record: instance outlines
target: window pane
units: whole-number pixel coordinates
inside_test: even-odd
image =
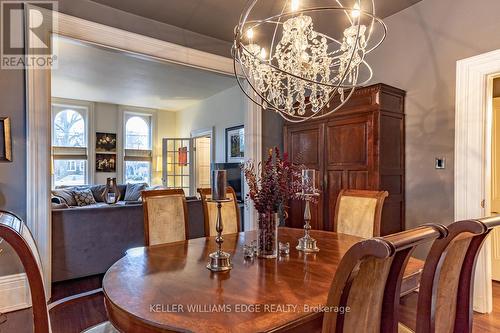
[[[148,183],[149,185],[151,170],[151,163],[142,161],[125,161],[125,179],[126,183]]]
[[[138,149],[147,150],[151,149],[150,136],[150,128],[144,117],[134,116],[127,120],[125,128],[126,132],[125,143],[127,149]]]
[[[86,147],[85,122],[83,117],[80,113],[70,109],[67,109],[57,113],[54,119],[54,125],[53,145],[63,147]]]
[[[54,186],[58,186],[81,185],[85,184],[85,178],[87,165],[86,161],[82,160],[54,160]]]

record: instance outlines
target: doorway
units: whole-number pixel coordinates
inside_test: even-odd
[[[194,149],[194,182],[196,188],[210,188],[211,184],[210,175],[210,171],[212,162],[211,153],[211,136],[204,136],[202,137],[198,137],[193,139]]]
[[[51,72],[31,67],[26,70],[26,113],[27,123],[26,127],[27,135],[27,183],[30,187],[26,198],[27,222],[35,238],[41,257],[46,285],[46,293],[49,298],[51,293],[52,245],[52,230],[50,197],[51,179],[51,132],[50,128],[51,120]],[[185,65],[192,68],[202,69],[230,76],[234,75],[234,65],[232,59],[219,56],[143,36],[118,29],[101,25],[58,12],[58,25],[54,26],[52,31],[47,25],[42,27],[45,45],[50,45],[51,36],[54,34],[80,40],[118,50],[133,53],[138,56],[147,56],[162,61]],[[261,109],[248,100],[244,102],[245,112],[245,158],[252,159],[258,164],[261,160]],[[256,224],[256,212],[252,209],[245,209],[245,221],[247,230],[254,229]],[[31,9],[44,12],[48,9],[26,5],[27,18],[26,22],[30,22]]]
[[[492,118],[493,80],[500,71],[500,49],[458,61],[457,66],[455,114],[455,141],[454,220],[460,220],[471,219],[491,214],[491,170]],[[491,240],[488,236],[478,256],[475,274],[474,287],[473,310],[482,313],[489,313],[493,310],[491,260]]]
[[[496,215],[500,214],[500,78],[493,79],[493,91],[492,114],[492,147],[491,151],[492,155],[491,180],[491,200],[490,207],[491,215]],[[491,231],[491,238],[492,250],[491,254],[492,274],[492,280],[495,281],[500,282],[500,228],[497,228]]]

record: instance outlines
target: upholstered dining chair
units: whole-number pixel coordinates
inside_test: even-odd
[[[382,208],[385,199],[388,195],[388,191],[375,191],[348,189],[344,189],[340,191],[337,199],[334,218],[334,231],[340,233],[348,234],[364,238],[368,238],[380,236],[380,231]]]
[[[11,246],[18,256],[25,270],[30,289],[34,327],[33,328],[34,333],[50,333],[51,329],[49,311],[50,310],[62,304],[66,304],[80,297],[73,296],[48,304],[45,292],[43,275],[41,267],[41,260],[34,240],[31,233],[26,225],[19,217],[12,213],[4,211],[0,211],[0,237]],[[109,322],[105,322],[84,331],[86,333],[119,333]],[[82,297],[91,295],[91,293],[81,294]]]
[[[223,203],[221,211],[223,224],[223,234],[236,233],[240,231],[240,211],[238,206],[236,193],[232,187],[228,186],[227,189],[227,198],[232,200],[231,201]],[[207,201],[211,198],[211,188],[199,188],[198,191],[201,197],[204,215],[205,235],[207,237],[214,236],[217,234],[216,230],[217,210],[217,203]]]
[[[500,226],[500,216],[496,216],[474,220],[467,220],[455,222],[448,226],[449,233],[447,237],[435,241],[432,246],[426,259],[421,279],[416,310],[416,327],[410,328],[402,324],[399,325],[399,332],[433,333],[462,332],[472,332],[472,326],[473,312],[472,307],[474,272],[478,254],[485,239],[493,228]]]
[[[182,241],[188,239],[189,232],[188,229],[188,216],[187,205],[185,195],[183,189],[165,189],[161,190],[156,190],[142,191],[142,196],[144,215],[145,246],[149,246],[168,243],[178,241]]]
[[[439,225],[429,225],[383,237],[378,237],[360,241],[351,247],[342,258],[337,270],[330,289],[326,305],[327,309],[337,309],[337,311],[324,311],[323,333],[348,333],[353,332],[376,333],[392,333],[397,332],[398,326],[400,288],[405,267],[409,258],[416,246],[444,237],[447,233],[446,228]]]

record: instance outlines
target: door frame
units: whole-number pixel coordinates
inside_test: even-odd
[[[191,173],[193,175],[191,183],[191,193],[196,193],[196,185],[197,181],[196,172],[196,155],[195,151],[196,151],[195,139],[202,137],[210,137],[211,141],[210,142],[210,154],[211,166],[215,160],[215,127],[210,127],[208,128],[199,129],[191,131],[190,135],[192,142],[192,155],[193,157]]]
[[[51,169],[51,122],[51,109],[50,105],[51,95],[51,69],[37,69],[30,67],[26,69],[27,158],[27,169],[26,173],[27,181],[27,222],[33,234],[39,250],[44,270],[44,277],[46,284],[46,293],[49,298],[51,294],[51,266],[52,262],[50,189],[51,185],[50,177]],[[59,35],[114,49],[138,54],[161,60],[228,75],[234,75],[233,59],[209,53],[89,21],[62,13],[52,12],[46,9],[26,4],[25,9],[26,22],[31,19],[30,10],[34,9],[52,15],[56,23],[52,29],[46,31],[44,43],[50,45],[52,34]],[[245,154],[246,158],[254,160],[256,164],[261,162],[261,138],[262,134],[261,109],[249,99],[246,99],[245,125],[246,131],[246,139]],[[257,214],[253,208],[247,208],[245,212],[246,230],[255,229]],[[248,93],[252,93],[247,85]]]
[[[455,132],[454,216],[455,220],[461,220],[481,217],[487,215],[490,210],[491,149],[492,99],[493,78],[500,72],[500,49],[469,58],[457,61],[456,79]],[[475,275],[473,306],[474,310],[481,313],[490,313],[492,308],[491,242],[488,237],[478,256]]]

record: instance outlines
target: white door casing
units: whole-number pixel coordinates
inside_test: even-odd
[[[493,75],[500,73],[500,49],[473,57],[457,61],[456,84],[455,139],[455,181],[454,200],[455,220],[459,220],[482,217],[489,214],[490,208],[491,144],[492,90]],[[483,313],[492,312],[491,252],[491,241],[487,238],[479,255],[476,267],[474,291],[474,310]]]
[[[491,214],[500,214],[500,97],[498,97],[493,99],[492,116],[492,152],[491,187]],[[491,255],[492,263],[492,279],[496,281],[500,281],[500,228],[495,228],[491,233],[491,238],[492,250]]]

